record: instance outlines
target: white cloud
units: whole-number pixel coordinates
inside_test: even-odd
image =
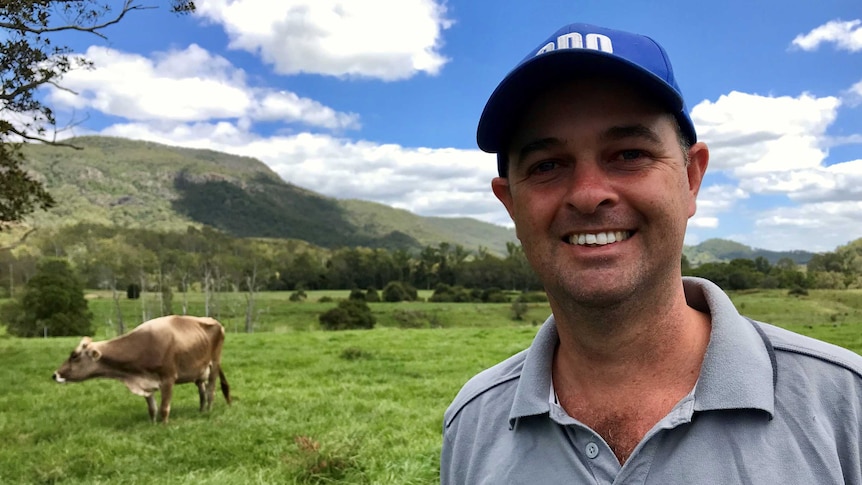
[[[313,100],[300,97],[293,93],[249,86],[244,72],[234,67],[223,57],[214,55],[193,43],[185,49],[155,54],[152,59],[103,47],[90,47],[84,55],[95,63],[94,69],[76,69],[64,76],[62,85],[73,92],[56,89],[50,90],[49,101],[59,106],[78,110],[90,109],[136,121],[151,121],[200,122],[223,119],[245,119],[245,122],[278,120],[287,123],[300,123],[305,125],[338,130],[358,127],[358,115],[338,112]]]
[[[737,201],[748,198],[748,194],[740,188],[724,184],[716,184],[701,189],[698,195],[697,202],[697,209],[696,213],[689,221],[688,225],[690,228],[711,229],[719,227],[720,223],[718,215],[729,212],[735,208]]]
[[[758,193],[786,193],[791,200],[811,202],[816,201],[862,201],[862,160],[855,160],[831,165],[827,167],[817,167],[805,170],[778,171],[760,175],[741,181],[741,186]]]
[[[804,93],[797,97],[783,96],[778,97],[732,92],[713,102],[706,100],[695,106],[691,114],[701,139],[710,147],[710,172],[718,171],[730,179],[733,184],[709,187],[702,191],[698,204],[698,220],[693,219],[690,224],[693,230],[721,227],[720,217],[733,211],[739,220],[750,219],[756,228],[748,234],[736,235],[735,239],[755,247],[777,250],[799,249],[831,251],[837,246],[862,235],[862,160],[826,165],[829,147],[860,141],[861,133],[852,133],[839,138],[827,136],[827,130],[836,120],[841,100],[834,96],[817,97]],[[745,215],[740,215],[735,203],[751,195],[785,196],[788,206],[762,210],[760,198],[746,208]]]
[[[862,81],[859,81],[845,91],[844,95],[846,103],[852,106],[858,106],[862,101]]]
[[[857,19],[849,21],[834,20],[815,28],[806,34],[801,34],[794,38],[791,45],[800,48],[806,51],[812,51],[817,49],[823,43],[831,43],[835,44],[836,48],[853,52],[862,50],[862,20]]]
[[[802,205],[794,207],[784,207],[767,210],[758,215],[755,223],[756,229],[746,239],[746,244],[756,247],[778,250],[804,249],[811,251],[834,251],[837,246],[862,237],[862,201],[822,202]]]
[[[699,138],[709,145],[711,153],[710,170],[729,170],[734,176],[743,177],[786,170],[812,168],[820,165],[827,156],[823,146],[827,127],[835,120],[840,100],[834,96],[817,98],[805,93],[796,98],[787,96],[771,97],[734,91],[713,102],[705,99],[691,110],[691,116],[697,128]]]
[[[246,50],[259,56],[281,74],[311,73],[335,76],[353,76],[395,80],[408,78],[420,72],[436,75],[448,60],[439,52],[442,46],[441,33],[453,23],[445,18],[446,6],[434,0],[374,0],[370,1],[326,0],[208,0],[198,2],[198,15],[223,26],[230,39],[230,48]]]

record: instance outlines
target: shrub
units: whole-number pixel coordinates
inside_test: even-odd
[[[520,300],[526,303],[542,303],[548,301],[546,293],[542,292],[522,292],[515,300]]]
[[[482,302],[482,291],[477,289],[468,290],[461,286],[452,286],[441,283],[437,285],[433,294],[429,300],[435,302]]]
[[[319,319],[321,326],[324,330],[370,329],[374,327],[376,320],[371,312],[370,308],[364,300],[343,300],[338,303],[338,306],[320,315]]]
[[[302,290],[297,290],[293,292],[292,292],[290,296],[289,295],[289,300],[293,302],[305,301],[307,298],[307,294]]]
[[[508,296],[502,289],[495,287],[484,289],[481,295],[481,301],[488,303],[504,303],[510,301]]]
[[[352,289],[349,295],[349,300],[357,300],[366,301],[366,296],[365,292],[357,288],[353,288],[355,289]]]
[[[511,304],[512,319],[518,321],[523,320],[529,308],[525,300],[520,296]]]
[[[10,334],[21,337],[33,337],[45,335],[54,336],[77,336],[92,335],[92,316],[83,292],[83,284],[74,274],[66,260],[50,258],[43,261],[39,264],[33,277],[28,281],[20,298],[8,302],[0,312]]]
[[[398,309],[393,314],[393,318],[398,324],[399,328],[436,328],[441,326],[436,314],[429,314],[423,311],[417,310],[406,310]]]
[[[808,290],[799,286],[796,286],[794,287],[788,291],[788,295],[791,296],[807,296],[808,294]]]
[[[411,284],[398,281],[390,281],[384,288],[382,297],[385,302],[415,301],[418,297],[418,292]]]
[[[367,289],[366,295],[365,297],[366,301],[371,302],[380,302],[381,300],[379,292],[374,288],[372,287]]]

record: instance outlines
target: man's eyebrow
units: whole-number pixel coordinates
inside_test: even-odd
[[[645,139],[653,143],[661,143],[661,137],[655,131],[644,125],[639,123],[630,125],[614,126],[606,130],[600,137],[609,141],[615,141],[632,138],[638,138]]]
[[[518,159],[522,159],[534,152],[547,149],[552,146],[558,146],[563,143],[560,139],[549,137],[547,138],[543,138],[530,141],[523,145],[518,152]]]

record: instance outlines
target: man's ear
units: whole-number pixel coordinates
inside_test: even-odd
[[[689,161],[686,169],[687,171],[689,194],[690,192],[689,217],[692,217],[696,211],[696,198],[701,187],[702,181],[708,166],[709,158],[709,150],[705,143],[699,142],[691,146],[689,150]]]
[[[513,218],[513,208],[512,197],[508,178],[502,177],[495,177],[491,183],[492,190],[495,195],[505,207],[511,218]]]

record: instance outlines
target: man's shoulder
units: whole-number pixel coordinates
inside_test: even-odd
[[[783,354],[794,358],[813,359],[836,369],[849,371],[854,374],[857,378],[862,379],[862,356],[848,349],[820,340],[810,337],[770,324],[756,321],[756,323],[769,338],[770,342],[777,354]]]
[[[495,390],[500,391],[501,386],[516,384],[521,375],[521,373],[528,349],[516,354],[490,368],[484,370],[470,379],[461,389],[444,414],[445,425],[448,426],[466,406],[484,394]]]

